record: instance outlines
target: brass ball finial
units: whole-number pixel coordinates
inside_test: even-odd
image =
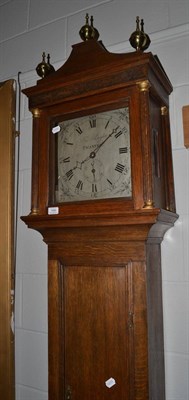
[[[93,39],[98,40],[99,36],[99,32],[98,31],[93,25],[93,16],[91,16],[90,21],[90,26],[89,23],[89,16],[87,12],[85,19],[86,17],[86,22],[84,26],[83,25],[79,32],[80,36],[83,41],[89,41],[87,40]]]
[[[37,74],[42,78],[44,78],[48,75],[55,71],[54,67],[50,64],[50,54],[47,55],[47,63],[46,60],[46,55],[44,51],[42,54],[42,62],[37,65],[36,70]]]
[[[150,40],[149,36],[144,32],[144,21],[145,20],[141,19],[141,24],[140,21],[139,16],[137,16],[136,19],[136,29],[131,35],[129,40],[132,47],[136,49],[136,51],[142,51],[146,50],[149,46],[151,41]],[[141,27],[139,25],[140,23]]]

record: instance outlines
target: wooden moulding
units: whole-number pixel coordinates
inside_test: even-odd
[[[184,138],[184,144],[186,148],[189,148],[189,105],[185,105],[187,106],[183,106],[182,110],[183,122]]]

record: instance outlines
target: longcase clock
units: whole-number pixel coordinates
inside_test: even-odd
[[[48,301],[49,323],[49,400],[165,400],[162,300],[161,257],[160,245],[165,232],[173,225],[176,219],[169,117],[169,95],[172,90],[171,84],[157,57],[141,50],[147,48],[144,31],[136,32],[136,51],[125,54],[112,54],[106,50],[91,22],[90,27],[88,21],[80,33],[84,41],[74,46],[66,63],[57,71],[38,81],[36,86],[23,90],[29,99],[29,107],[33,115],[32,205],[30,214],[22,218],[29,227],[40,232],[48,247]]]

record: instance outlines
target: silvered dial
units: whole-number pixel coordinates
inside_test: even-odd
[[[72,201],[125,197],[131,197],[131,174],[130,151],[129,111],[128,107],[119,109],[95,114],[61,122],[59,124],[60,129],[57,141],[57,160],[58,182],[56,190],[56,200],[58,203]]]

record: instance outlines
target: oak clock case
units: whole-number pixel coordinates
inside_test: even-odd
[[[133,40],[142,46],[129,54],[110,54],[94,34],[94,28],[87,25],[87,35],[92,31],[90,39],[74,45],[69,58],[59,70],[38,81],[36,86],[23,90],[29,99],[29,107],[33,115],[32,192],[31,213],[21,219],[30,227],[40,232],[48,247],[48,269],[49,383],[49,400],[73,399],[104,400],[165,400],[165,389],[161,265],[161,242],[166,231],[173,226],[177,218],[175,203],[169,117],[169,96],[172,86],[159,60],[149,52],[143,52],[147,42],[143,29],[140,33],[140,40]]]

